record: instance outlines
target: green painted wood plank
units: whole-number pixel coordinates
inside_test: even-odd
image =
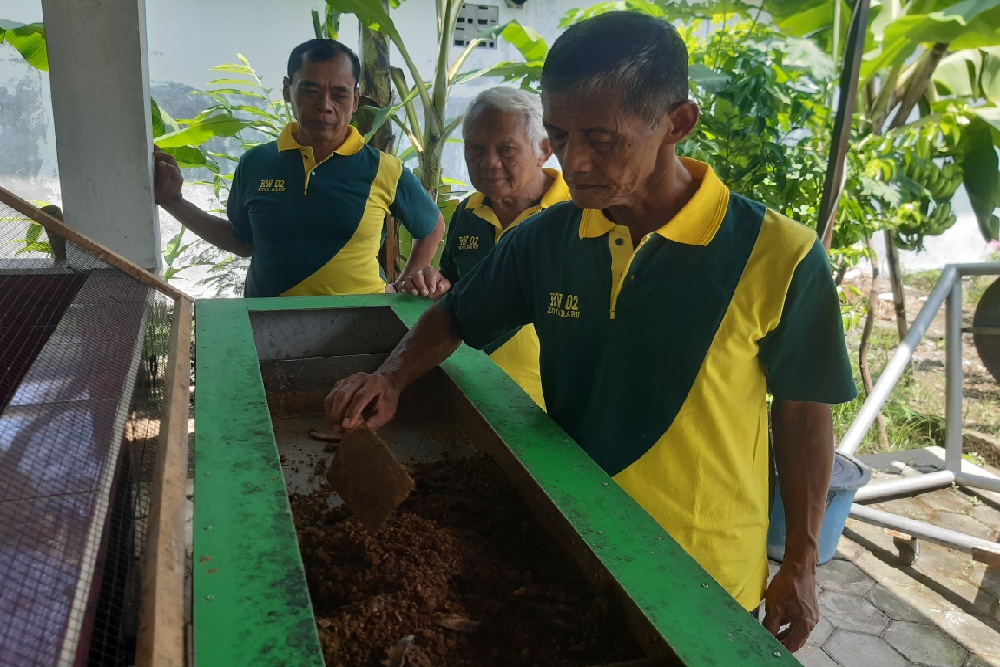
[[[685,665],[709,666],[750,665],[795,665],[800,664],[703,571],[686,553],[485,355],[464,346],[442,366],[482,414],[570,524],[578,532]],[[391,306],[407,326],[412,326],[429,302],[414,297],[373,295],[354,297],[303,297],[198,303],[198,370],[196,418],[196,446],[223,443],[226,450],[249,448],[254,452],[256,474],[274,476],[263,495],[284,493],[277,451],[270,424],[247,312],[342,307]],[[275,614],[301,619],[304,582],[295,544],[295,577],[245,581],[239,609],[232,609],[248,631],[272,623]],[[261,480],[251,475],[239,483],[213,486],[217,494],[201,497],[198,489],[208,483],[196,470],[196,503],[241,504]],[[203,529],[196,509],[195,644],[199,656],[199,633],[234,629],[218,625],[204,627],[198,616],[199,608],[208,611],[198,582],[208,576],[199,563],[198,537]],[[290,514],[285,514],[286,530],[279,530],[280,515],[273,513],[273,534],[281,534],[282,552],[288,551],[287,539],[295,540]],[[230,455],[219,459],[196,456],[196,461],[211,470],[244,459]],[[257,596],[270,601],[262,608],[252,602]],[[210,391],[228,394],[229,398],[203,396]],[[202,413],[211,423],[203,434]],[[226,533],[226,539],[239,542],[240,536]],[[240,664],[227,659],[207,664]],[[277,584],[285,587],[279,596],[274,589]],[[301,582],[302,591],[291,590]],[[286,498],[281,511],[287,513]]]
[[[241,300],[215,300],[196,303],[196,345],[194,575],[193,598],[195,660],[197,665],[274,667],[324,665],[288,500],[245,303]]]

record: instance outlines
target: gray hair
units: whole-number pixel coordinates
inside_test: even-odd
[[[674,104],[688,99],[688,55],[686,46],[675,28],[665,20],[629,11],[616,11],[600,15],[571,26],[553,44],[544,62],[541,77],[542,95],[567,92],[585,99],[596,99],[598,95],[617,92],[622,94],[625,109],[655,126],[659,120]]]
[[[548,138],[542,120],[542,106],[540,98],[535,94],[525,90],[506,86],[497,86],[480,92],[467,109],[463,122],[463,136],[469,131],[470,119],[477,111],[490,109],[505,113],[517,113],[524,114],[527,120],[526,131],[529,140],[536,153],[540,157],[544,155],[542,144]]]

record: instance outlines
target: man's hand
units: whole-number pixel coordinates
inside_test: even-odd
[[[408,275],[404,272],[393,286],[397,293],[405,293],[417,296],[426,296],[436,301],[450,290],[451,284],[434,266],[426,266]]]
[[[159,147],[154,145],[153,155],[154,163],[154,195],[155,203],[162,206],[168,205],[182,199],[182,193],[183,177],[175,158],[171,155],[162,151]]]
[[[794,652],[800,649],[819,620],[819,613],[816,595],[816,583],[815,566],[797,564],[787,560],[775,575],[765,593],[765,616],[762,625],[783,644],[788,651]]]
[[[398,407],[399,391],[384,375],[378,374],[357,373],[346,378],[337,383],[325,399],[325,410],[328,421],[332,427],[352,428],[366,422],[374,431],[392,420]]]

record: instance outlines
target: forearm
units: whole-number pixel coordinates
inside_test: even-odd
[[[445,360],[458,348],[462,341],[455,329],[450,314],[439,304],[434,304],[425,311],[416,324],[406,335],[379,369],[378,373],[385,376],[396,388],[400,393],[412,382]]]
[[[828,492],[834,453],[831,412],[828,404],[788,401],[775,399],[772,408],[772,421],[775,460],[785,515],[786,529],[785,563],[815,568],[818,559],[818,540]]]
[[[187,228],[206,241],[222,249],[244,257],[249,257],[252,253],[252,246],[237,239],[228,220],[214,216],[204,211],[194,204],[182,198],[179,198],[160,206]]]
[[[402,275],[407,276],[423,267],[430,265],[433,259],[444,233],[444,223],[443,218],[440,214],[436,225],[429,235],[421,239],[414,239],[412,246],[410,255],[403,269]]]

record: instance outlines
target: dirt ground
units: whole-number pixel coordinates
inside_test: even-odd
[[[943,306],[914,352],[912,363],[912,380],[901,384],[895,393],[903,405],[895,408],[891,405],[883,412],[889,420],[907,420],[931,442],[907,442],[890,428],[890,435],[897,435],[890,449],[908,449],[929,444],[943,444],[945,381],[945,311]],[[980,456],[994,466],[1000,465],[1000,452],[977,437],[977,432],[995,440],[1000,439],[1000,386],[984,365],[975,346],[972,334],[965,334],[963,338],[964,390],[964,428],[967,433],[966,455]],[[894,306],[888,281],[880,278],[877,318],[869,356],[875,380],[899,344]],[[912,323],[936,283],[937,273],[927,272],[906,277],[906,302],[907,322]],[[963,326],[971,326],[978,298],[995,277],[968,277],[964,284]],[[855,364],[863,321],[847,333],[848,348]],[[844,284],[852,284],[864,295],[868,294],[870,277],[862,276]],[[866,451],[876,451],[885,447],[873,447]]]
[[[641,657],[642,653],[626,631],[622,613],[605,596],[593,594],[574,566],[535,521],[494,462],[483,454],[475,458],[424,464],[411,471],[417,489],[375,536],[368,533],[345,507],[328,508],[329,489],[290,498],[325,659],[330,667],[369,667],[404,664],[398,661],[405,649],[405,664],[414,667],[473,667],[537,665],[546,667],[600,665]]]

